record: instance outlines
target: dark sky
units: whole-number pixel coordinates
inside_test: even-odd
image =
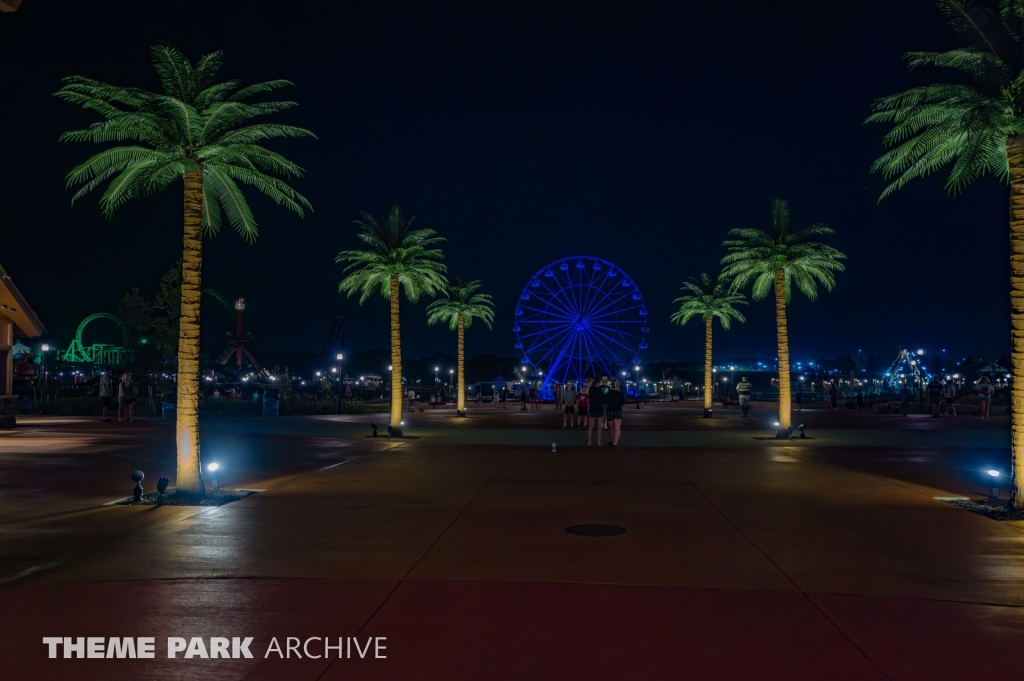
[[[280,119],[312,129],[320,139],[270,143],[309,171],[296,185],[316,209],[303,220],[249,192],[262,235],[252,247],[228,230],[205,246],[204,284],[249,301],[248,325],[264,350],[318,350],[334,314],[349,314],[347,348],[357,350],[387,345],[387,305],[381,298],[358,303],[338,296],[337,251],[358,246],[352,222],[363,209],[381,215],[395,202],[449,240],[444,246],[450,273],[482,281],[498,303],[495,330],[473,326],[467,351],[515,354],[511,317],[520,288],[546,263],[574,253],[607,258],[635,277],[651,314],[646,360],[698,359],[703,349],[699,327],[676,328],[667,321],[682,279],[716,269],[728,228],[764,225],[770,198],[789,198],[795,222],[827,222],[839,232],[831,242],[850,257],[835,291],[812,303],[797,298],[789,314],[794,357],[832,357],[860,350],[888,357],[901,344],[960,354],[999,351],[1009,345],[1007,190],[990,177],[955,199],[944,191],[942,177],[917,182],[878,206],[882,179],[867,172],[886,129],[862,124],[873,98],[920,84],[927,74],[908,74],[899,58],[907,50],[947,47],[949,35],[932,0],[871,0],[860,2],[621,3],[613,9],[564,5],[196,0],[161,3],[25,1],[18,13],[0,15],[3,180],[0,184],[3,244],[0,260],[63,346],[86,313],[113,310],[123,290],[135,285],[151,298],[160,276],[181,254],[181,185],[128,206],[108,223],[98,209],[99,193],[72,206],[62,177],[98,147],[56,143],[61,131],[86,127],[96,116],[51,97],[65,74],[157,89],[146,49],[160,40],[176,43],[192,58],[222,47],[228,55],[224,75],[249,81],[288,78],[298,85],[285,94],[301,106]],[[719,336],[725,356],[774,356],[773,306],[766,302],[751,305],[748,323]],[[406,355],[454,350],[454,333],[425,325],[424,303],[403,303]],[[220,320],[208,309],[203,334],[222,334]]]

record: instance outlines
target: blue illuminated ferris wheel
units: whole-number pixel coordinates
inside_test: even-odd
[[[646,349],[647,311],[640,293],[632,278],[612,263],[594,257],[576,256],[553,262],[536,273],[522,290],[516,309],[514,329],[523,362],[545,372],[545,386],[551,382],[577,381],[597,375],[617,376],[616,369],[639,363],[639,352]]]

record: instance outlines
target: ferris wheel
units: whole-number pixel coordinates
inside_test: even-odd
[[[522,351],[522,362],[545,373],[545,386],[552,381],[563,383],[600,375],[616,376],[616,370],[640,362],[639,353],[646,348],[645,338],[648,331],[647,311],[641,295],[632,278],[612,263],[594,257],[576,256],[553,262],[536,273],[522,290],[515,312],[516,347]]]

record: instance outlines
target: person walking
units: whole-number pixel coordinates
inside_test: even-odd
[[[909,385],[905,381],[900,391],[900,399],[902,406],[903,417],[908,416],[909,404],[912,397],[912,391]]]
[[[946,413],[951,416],[956,417],[955,401],[956,395],[956,386],[953,380],[947,379],[943,388],[943,394],[946,407]]]
[[[748,414],[750,406],[751,385],[743,375],[740,383],[736,384],[736,389],[740,406],[742,411],[742,416],[746,417]]]
[[[609,392],[605,396],[605,414],[610,426],[610,432],[612,439],[609,446],[617,446],[621,435],[621,427],[623,414],[623,410],[625,403],[625,395],[620,389],[620,385],[618,379],[612,379]]]
[[[578,428],[583,429],[589,426],[589,390],[591,386],[591,379],[586,379],[583,385],[577,394],[577,406]]]
[[[605,393],[604,388],[596,379],[592,383],[588,391],[588,438],[587,445],[591,445],[591,432],[596,428],[596,444],[600,447],[602,436],[602,425],[604,414],[603,408],[605,403]]]
[[[564,406],[563,423],[562,429],[571,428],[575,428],[575,418],[574,414],[575,408],[576,392],[573,383],[569,382],[562,394],[562,398]]]
[[[110,368],[102,369],[99,379],[99,389],[98,394],[102,404],[102,422],[112,422],[108,415],[108,409],[112,409],[112,382],[110,374]]]
[[[833,413],[837,412],[838,408],[838,396],[839,398],[838,388],[834,380],[830,385],[828,392],[829,398],[830,412]]]
[[[927,389],[932,417],[941,417],[940,406],[942,402],[943,394],[943,387],[935,376],[927,383]]]
[[[134,422],[134,407],[137,397],[136,388],[132,380],[132,376],[130,372],[125,372],[122,377],[119,387],[119,421]]]
[[[979,397],[979,403],[982,419],[986,421],[990,420],[990,408],[995,389],[991,382],[991,379],[987,376],[982,376],[975,385],[975,391]]]

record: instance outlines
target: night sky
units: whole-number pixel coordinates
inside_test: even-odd
[[[351,352],[387,345],[387,305],[383,299],[344,299],[336,292],[342,269],[332,261],[339,250],[358,247],[352,222],[364,210],[383,216],[395,202],[444,237],[449,274],[483,281],[498,306],[494,332],[476,324],[467,336],[467,352],[515,355],[512,314],[519,291],[544,264],[572,254],[612,260],[634,278],[646,300],[651,329],[644,361],[699,359],[703,351],[700,324],[681,329],[668,322],[682,279],[717,269],[728,228],[764,225],[772,197],[789,198],[795,223],[826,222],[839,232],[830,242],[850,257],[835,291],[812,304],[798,297],[789,312],[794,359],[863,352],[888,357],[901,345],[989,356],[1009,348],[1007,189],[990,177],[956,198],[947,195],[940,176],[915,183],[878,205],[883,179],[868,172],[886,127],[862,125],[873,99],[933,79],[926,73],[908,74],[900,58],[906,50],[951,47],[951,36],[932,0],[744,3],[623,3],[615,7],[473,3],[182,1],[163,3],[25,1],[18,13],[0,15],[0,91],[3,104],[2,263],[63,347],[85,314],[114,310],[123,291],[135,285],[150,299],[160,278],[181,253],[181,185],[130,205],[109,222],[100,214],[98,192],[72,207],[63,176],[100,146],[57,143],[60,132],[85,127],[97,117],[51,96],[71,73],[157,90],[147,48],[160,40],[175,43],[192,59],[219,48],[226,50],[225,78],[293,80],[283,96],[301,105],[276,120],[311,128],[320,139],[269,143],[308,170],[295,184],[316,210],[303,220],[248,191],[262,236],[250,247],[228,229],[206,245],[203,284],[248,301],[247,325],[256,335],[256,351],[319,350],[334,314],[349,315],[347,347]],[[773,306],[767,301],[750,305],[747,324],[718,335],[720,357],[775,356]],[[403,350],[408,357],[454,350],[454,333],[425,325],[425,300],[413,307],[403,300]],[[229,324],[206,307],[204,333],[219,337]]]

